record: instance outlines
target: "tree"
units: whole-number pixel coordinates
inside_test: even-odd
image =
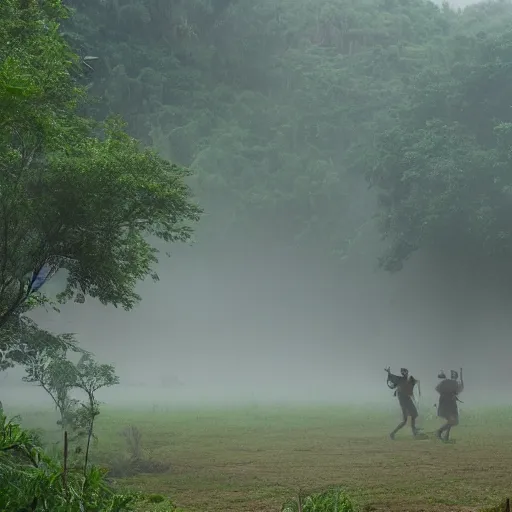
[[[35,322],[25,316],[17,316],[9,320],[0,331],[0,371],[3,371],[17,364],[25,364],[33,358],[38,357],[42,350],[70,350],[77,351],[76,342],[72,334],[63,334],[57,335],[43,329],[39,328]]]
[[[116,118],[97,123],[78,114],[87,94],[77,83],[79,61],[59,33],[60,22],[69,13],[59,0],[44,0],[37,2],[6,1],[0,4],[0,171],[0,326],[5,327],[10,320],[20,314],[30,297],[37,293],[43,281],[58,272],[65,272],[67,285],[59,300],[64,301],[82,294],[97,298],[103,303],[130,309],[140,298],[134,291],[135,284],[149,275],[156,279],[153,267],[157,260],[157,251],[148,240],[155,237],[171,242],[191,240],[191,223],[199,220],[201,209],[191,201],[190,191],[185,182],[188,171],[170,163],[126,134],[123,122]]]
[[[26,374],[23,378],[24,382],[34,383],[41,387],[50,397],[53,401],[60,415],[59,423],[61,427],[62,431],[71,430],[74,426],[74,419],[76,415],[76,411],[79,401],[70,397],[70,391],[76,386],[77,380],[77,368],[67,357],[67,349],[53,346],[50,344],[46,344],[38,352],[31,356],[26,356],[23,362]]]
[[[75,387],[82,390],[87,395],[87,402],[82,405],[81,415],[84,420],[83,423],[86,427],[87,431],[87,441],[85,453],[84,468],[84,474],[86,474],[87,470],[91,440],[94,434],[94,425],[96,417],[99,415],[99,403],[96,397],[96,392],[103,387],[109,387],[119,383],[119,379],[112,365],[104,364],[99,364],[93,359],[91,354],[83,354],[76,366],[76,374]]]
[[[501,27],[493,26],[494,34],[481,31],[456,36],[445,43],[445,63],[424,69],[411,84],[408,97],[399,113],[397,125],[382,137],[379,162],[370,175],[370,180],[381,191],[382,229],[390,241],[390,249],[381,262],[389,270],[399,270],[406,259],[417,249],[423,248],[446,254],[457,254],[462,261],[509,258],[512,253],[512,230],[510,226],[512,179],[512,157],[510,151],[512,140],[512,114],[507,86],[512,78],[512,31],[503,21]],[[495,10],[512,12],[511,5],[500,3],[494,6]]]
[[[40,295],[32,295],[20,308],[18,314],[13,314],[4,323],[0,330],[0,372],[19,364],[26,367],[35,363],[42,364],[49,354],[58,353],[65,353],[69,351],[83,353],[84,351],[77,347],[75,338],[73,334],[55,334],[40,328],[32,319],[22,314],[39,305],[44,307],[51,301]],[[0,400],[0,409],[2,404]]]
[[[87,470],[91,440],[94,436],[95,419],[99,414],[99,403],[96,397],[96,392],[103,387],[110,387],[119,383],[119,379],[112,364],[98,364],[90,353],[83,351],[78,363],[74,364],[69,360],[65,349],[50,347],[46,346],[32,357],[26,359],[24,365],[26,373],[23,381],[37,384],[48,394],[53,401],[60,414],[60,425],[63,432],[73,431],[79,438],[83,433],[87,439],[85,453],[84,474]],[[86,400],[83,404],[69,396],[72,389],[78,389],[84,392],[86,396]]]

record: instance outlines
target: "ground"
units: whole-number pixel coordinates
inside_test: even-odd
[[[313,491],[336,485],[344,488],[364,510],[391,511],[469,511],[498,502],[510,493],[510,468],[512,464],[512,408],[461,411],[461,425],[452,431],[454,444],[444,444],[434,439],[412,440],[409,428],[404,428],[392,442],[387,435],[399,420],[398,410],[383,411],[330,405],[309,407],[261,406],[218,409],[209,408],[187,409],[155,408],[124,410],[105,406],[98,420],[98,444],[93,448],[96,460],[111,462],[127,455],[126,442],[119,433],[130,424],[136,426],[142,434],[142,446],[147,456],[156,461],[171,463],[171,469],[163,474],[139,475],[121,479],[118,485],[170,496],[180,506],[191,512],[278,511],[286,500],[295,497],[300,490]],[[48,414],[26,411],[23,422],[29,426],[48,424]],[[432,433],[440,423],[430,412],[422,422],[427,433]]]

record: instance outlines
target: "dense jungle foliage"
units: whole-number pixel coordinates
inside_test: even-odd
[[[129,309],[140,299],[135,290],[136,283],[148,276],[158,277],[153,273],[158,253],[147,235],[167,242],[188,241],[191,235],[191,224],[199,218],[200,210],[190,197],[190,190],[184,181],[187,171],[165,160],[125,132],[123,122],[116,118],[93,119],[84,115],[88,101],[86,90],[79,82],[86,61],[80,60],[61,36],[61,23],[68,15],[68,11],[59,0],[37,1],[6,0],[0,4],[0,107],[2,112],[0,127],[0,256],[0,370],[27,355],[27,346],[43,345],[49,342],[64,347],[72,340],[68,337],[60,338],[41,330],[24,315],[28,310],[51,303],[40,290],[45,280],[59,272],[64,278],[64,289],[59,297],[61,303],[71,299],[82,303],[86,294],[104,303]]]
[[[205,224],[215,240],[236,232],[246,233],[248,239],[260,240],[255,226],[288,244],[317,244],[343,255],[377,210],[383,234],[387,235],[391,246],[381,261],[389,270],[398,269],[411,252],[422,246],[443,247],[446,241],[493,252],[509,251],[510,230],[505,227],[510,180],[506,177],[508,120],[507,87],[511,6],[507,1],[484,2],[461,11],[421,0],[71,0],[76,13],[65,35],[82,54],[100,57],[89,75],[91,92],[101,98],[96,113],[121,112],[128,121],[132,134],[156,146],[166,157],[195,170],[193,186],[208,214]],[[380,207],[375,210],[374,193],[381,193]],[[454,225],[458,240],[449,235]],[[376,187],[368,193],[368,182]]]

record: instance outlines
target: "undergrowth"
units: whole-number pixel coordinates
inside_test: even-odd
[[[120,453],[118,452],[105,461],[109,469],[109,477],[118,478],[133,476],[139,474],[159,474],[167,472],[171,466],[170,462],[164,461],[156,460],[148,450],[143,447],[143,437],[141,431],[135,426],[131,425],[123,430],[120,435],[125,439],[126,447],[126,453]]]
[[[144,495],[136,492],[124,493],[115,491],[107,482],[107,470],[98,466],[90,465],[85,472],[82,465],[70,465],[68,453],[67,435],[65,439],[62,461],[46,453],[37,434],[23,428],[20,424],[19,418],[8,420],[4,414],[0,413],[0,496],[0,511],[5,512],[122,512],[134,510],[137,505],[143,505],[145,511],[162,511],[173,512],[178,510],[166,497],[154,495]]]

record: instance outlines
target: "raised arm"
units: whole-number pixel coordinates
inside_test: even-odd
[[[460,391],[458,392],[462,392],[464,389],[463,374],[463,370],[461,367],[460,372],[460,382],[459,387]]]
[[[396,387],[399,383],[401,379],[401,377],[393,374],[390,372],[390,368],[389,367],[384,370],[387,372],[387,381],[392,383]]]

